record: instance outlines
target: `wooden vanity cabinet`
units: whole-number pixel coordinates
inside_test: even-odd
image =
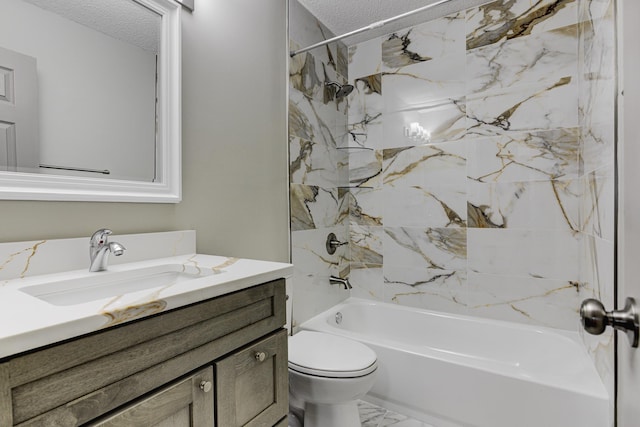
[[[220,427],[285,425],[288,406],[287,359],[287,333],[282,327],[285,322],[285,290],[284,279],[274,281],[125,324],[0,361],[0,427],[19,426],[156,426],[214,426]]]

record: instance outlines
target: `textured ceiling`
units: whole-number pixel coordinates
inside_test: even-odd
[[[436,2],[436,0],[298,0],[306,8],[336,35],[340,35],[401,14]],[[452,0],[420,13],[400,20],[377,29],[371,30],[344,40],[347,45],[351,45],[408,27],[488,2],[488,0]]]
[[[27,2],[44,9],[123,41],[130,43],[149,51],[157,53],[160,34],[160,16],[132,0],[39,0],[24,0]]]

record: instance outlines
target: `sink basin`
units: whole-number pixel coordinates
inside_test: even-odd
[[[89,276],[75,279],[63,280],[25,287],[19,290],[23,292],[54,305],[65,306],[79,304],[148,289],[161,288],[215,274],[212,270],[201,270],[195,267],[178,264],[167,264],[125,271],[93,273]]]

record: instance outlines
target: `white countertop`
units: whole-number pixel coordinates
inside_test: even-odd
[[[119,324],[233,292],[276,279],[289,277],[294,273],[292,264],[195,254],[188,254],[109,266],[108,272],[90,273],[85,269],[17,278],[0,282],[0,358],[9,356]],[[72,305],[54,305],[21,291],[24,287],[64,280],[75,279],[155,266],[165,264],[180,264],[205,270],[211,270],[214,274],[187,281]]]

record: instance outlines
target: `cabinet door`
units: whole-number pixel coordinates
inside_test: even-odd
[[[288,418],[286,417],[284,418],[273,427],[287,427],[288,425]]]
[[[273,426],[288,413],[288,393],[287,338],[286,329],[277,333],[235,353],[215,363],[216,369],[216,387],[217,393],[216,410],[217,426],[224,427],[238,427]]]
[[[165,388],[138,402],[127,407],[105,419],[88,424],[95,427],[129,427],[133,426],[140,427],[209,427],[213,425],[214,416],[213,367],[208,367],[187,378]]]

